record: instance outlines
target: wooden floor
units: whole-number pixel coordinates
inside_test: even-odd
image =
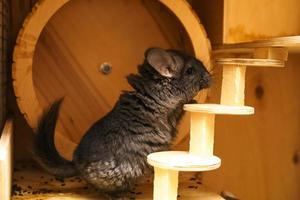
[[[17,164],[14,169],[13,190],[12,189],[13,195],[12,200],[101,200],[105,200],[104,196],[100,194],[78,177],[63,179],[58,179],[44,172],[31,163],[25,163],[21,164]],[[190,173],[181,173],[180,177],[179,192],[178,199],[191,200],[221,200],[224,199],[203,187],[199,178],[197,175]],[[134,191],[127,195],[133,200],[152,200],[152,179],[146,179],[142,183],[138,184]]]

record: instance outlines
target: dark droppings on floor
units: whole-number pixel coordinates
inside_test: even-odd
[[[35,196],[52,195],[59,194],[63,192],[66,193],[78,193],[76,194],[85,193],[93,193],[97,195],[102,196],[95,188],[85,183],[80,177],[64,178],[56,177],[46,174],[34,164],[23,164],[17,165],[14,169],[14,175],[12,187],[12,197],[19,197],[37,195]],[[143,193],[140,191],[135,191],[135,190],[130,193],[132,199],[136,199],[135,196],[140,195]],[[44,199],[38,197],[34,200],[40,199]],[[137,183],[135,186],[138,187]],[[25,173],[30,172],[32,173]]]
[[[104,195],[97,191],[93,186],[86,184],[86,182],[79,177],[63,178],[55,177],[46,173],[34,164],[30,163],[28,164],[15,165],[12,189],[12,200],[57,200],[61,199],[68,200],[79,200],[83,199],[90,200],[105,200]],[[198,175],[192,174],[184,177],[184,181],[180,180],[179,183],[182,184],[179,188],[180,189],[178,193],[178,199],[186,199],[186,195],[190,193],[192,198],[187,199],[197,199],[197,194],[201,192],[202,184],[201,180]],[[136,200],[152,200],[153,179],[147,176],[142,183],[135,185],[135,188],[130,192],[128,194],[129,199]]]
[[[29,190],[27,190],[23,188],[17,184],[13,184],[12,189],[12,196],[22,196],[26,194],[48,194],[52,192],[53,192],[53,191],[49,189],[45,189],[31,190],[32,189],[31,185],[26,188],[31,189]]]

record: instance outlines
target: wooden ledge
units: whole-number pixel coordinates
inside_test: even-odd
[[[220,58],[215,60],[215,62],[220,65],[229,65],[253,67],[284,67],[284,61],[280,60],[270,59],[260,59],[242,58]]]
[[[232,106],[228,105],[212,104],[185,104],[184,106],[184,110],[191,112],[196,112],[214,114],[233,115],[249,115],[254,114],[254,109],[253,107],[245,106]]]
[[[237,43],[233,44],[225,44],[213,47],[213,52],[216,53],[236,53],[240,52],[251,51],[251,49],[266,47],[270,47],[274,48],[283,47],[287,48],[289,52],[298,53],[300,52],[300,36],[290,36],[286,37],[277,37],[268,39],[252,41],[250,42]]]
[[[193,155],[188,152],[178,151],[165,151],[163,152],[159,152],[153,153],[147,156],[147,160],[149,164],[155,167],[160,168],[171,170],[180,171],[208,171],[216,169],[220,167],[221,163],[221,159],[215,156],[207,157],[202,157]]]

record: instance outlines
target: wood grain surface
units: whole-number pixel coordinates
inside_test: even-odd
[[[56,132],[56,144],[62,155],[70,159],[73,151],[82,136],[93,123],[110,111],[122,91],[131,89],[126,81],[126,76],[131,73],[135,73],[138,64],[142,63],[144,50],[152,46],[181,49],[194,54],[210,68],[210,46],[203,28],[190,6],[184,0],[176,1],[162,0],[161,3],[154,1],[141,1],[137,0],[131,1],[122,0],[114,1],[92,1],[75,0],[69,2],[65,1],[42,1],[34,8],[33,12],[25,21],[23,29],[20,33],[14,53],[14,65],[13,69],[14,87],[20,109],[31,127],[35,128],[41,113],[57,98],[65,96]],[[188,120],[183,120],[179,136],[175,142],[176,145],[188,135]],[[99,69],[102,63],[109,63],[112,67],[112,72],[108,75],[104,75]],[[202,101],[205,94],[199,97]],[[63,4],[63,7],[57,11]],[[172,10],[168,10],[166,6]]]

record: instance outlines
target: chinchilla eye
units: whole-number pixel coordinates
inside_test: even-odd
[[[192,75],[194,73],[194,69],[195,68],[191,67],[187,69],[185,73],[188,75]]]

